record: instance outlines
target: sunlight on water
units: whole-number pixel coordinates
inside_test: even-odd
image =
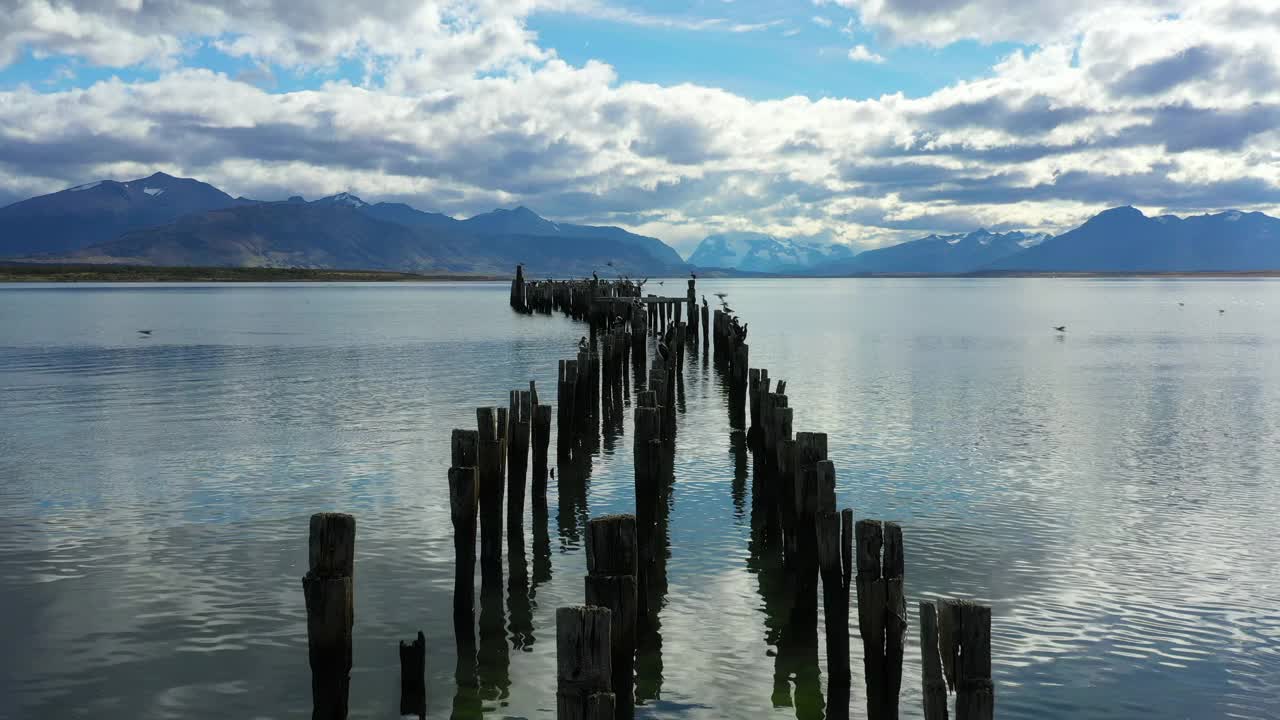
[[[501,284],[1,287],[0,296],[0,612],[0,640],[12,655],[0,671],[0,718],[84,714],[107,718],[306,717],[310,698],[302,592],[309,514],[334,508],[357,515],[354,717],[391,717],[400,689],[396,641],[427,633],[430,716],[477,703],[496,715],[554,717],[554,607],[581,602],[585,566],[579,530],[587,515],[633,510],[630,424],[594,458],[587,493],[551,491],[545,537],[528,517],[532,586],[503,617],[506,586],[491,611],[479,697],[456,697],[450,603],[453,551],[446,482],[451,427],[474,427],[476,405],[506,404],[507,391],[537,379],[545,402],[554,402],[556,360],[569,357],[585,328],[562,318],[511,314]],[[1280,283],[1271,281],[1007,280],[699,280],[699,293],[725,292],[750,328],[751,364],[787,381],[796,430],[827,431],[841,502],[858,516],[900,520],[904,526],[909,603],[936,596],[973,596],[993,605],[993,655],[998,714],[1010,718],[1277,717],[1280,680],[1280,544],[1272,525],[1280,506]],[[670,547],[660,649],[642,660],[641,716],[822,716],[824,659],[776,658],[769,580],[751,543],[749,464],[734,457],[723,389],[714,367],[689,355],[668,527]],[[908,632],[902,708],[905,717],[920,717],[919,658],[914,625]],[[855,712],[863,715],[859,643],[854,638]]]

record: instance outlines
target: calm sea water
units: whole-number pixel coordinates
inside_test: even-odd
[[[570,356],[583,327],[562,318],[513,315],[501,284],[0,287],[0,718],[304,718],[310,710],[303,593],[308,515],[331,508],[355,513],[358,522],[353,717],[394,717],[398,695],[398,640],[427,633],[431,716],[477,701],[493,716],[554,717],[554,607],[580,602],[585,562],[578,532],[586,516],[633,508],[629,426],[595,458],[585,499],[551,485],[545,539],[529,518],[533,586],[502,597],[506,626],[489,646],[481,697],[456,696],[450,605],[452,546],[446,483],[450,429],[473,426],[476,405],[498,405],[533,378],[553,403],[556,361]],[[1280,281],[964,280],[700,281],[701,292],[723,291],[750,326],[751,363],[787,380],[797,430],[827,431],[842,507],[904,524],[909,602],[936,596],[974,597],[991,604],[998,714],[1008,718],[1275,718],[1280,710]],[[769,592],[751,555],[749,472],[731,452],[731,428],[716,370],[690,355],[678,441],[660,650],[644,663],[645,715],[652,717],[822,717],[823,651],[806,667],[782,667],[770,644]],[[903,715],[920,716],[919,657],[912,625],[903,688]],[[855,640],[855,713],[863,714],[859,646]]]

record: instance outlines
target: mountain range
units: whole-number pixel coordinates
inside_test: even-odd
[[[965,234],[933,235],[891,246],[863,252],[849,259],[835,261],[814,268],[813,274],[837,276],[859,274],[963,274],[979,270],[1007,257],[1018,254],[1045,241],[1050,236],[1043,234],[1029,234],[1021,232],[993,233],[984,229]]]
[[[26,200],[0,209],[0,256],[66,261],[131,264],[327,268],[503,274],[523,263],[530,274],[587,275],[594,271],[655,275],[687,272],[687,265],[673,249],[654,238],[633,234],[622,229],[554,223],[523,207],[487,213],[463,220],[397,203],[368,203],[347,192],[308,202],[296,196],[282,202],[264,202],[232,197],[206,183],[159,174],[129,182],[102,181]]]
[[[837,243],[824,243],[793,238],[788,239],[755,232],[731,232],[711,235],[702,240],[688,259],[689,263],[701,267],[728,268],[743,271],[778,273],[803,273],[823,265],[853,258],[855,253],[849,246]]]
[[[1168,215],[1149,217],[1132,207],[1111,208],[1061,236],[980,230],[963,234],[935,235],[857,254],[846,245],[748,232],[722,233],[705,237],[686,262],[663,241],[614,227],[557,223],[526,208],[500,209],[462,220],[398,203],[368,203],[347,192],[308,202],[298,196],[276,202],[236,198],[204,182],[157,173],[128,182],[103,180],[24,200],[0,209],[0,257],[39,262],[76,262],[187,266],[286,267],[506,275],[519,263],[534,277],[623,273],[649,276],[682,274],[692,269],[826,276],[873,274],[961,274],[1016,272],[1166,272],[1280,270],[1280,220],[1257,212],[1228,211],[1184,218]]]
[[[987,269],[1012,271],[1095,272],[1258,271],[1280,269],[1280,220],[1258,212],[1246,213],[1232,211],[1182,218],[1170,215],[1148,217],[1133,207],[1118,207],[1098,214],[1077,228],[1045,241],[1020,253],[1007,256],[991,264]]]

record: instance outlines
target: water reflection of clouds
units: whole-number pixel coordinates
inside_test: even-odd
[[[0,689],[31,714],[71,705],[122,718],[125,708],[187,706],[189,716],[229,689],[225,707],[287,715],[307,692],[299,578],[306,515],[315,509],[354,508],[359,516],[355,707],[370,714],[392,702],[396,642],[423,627],[433,648],[450,649],[451,531],[443,493],[449,428],[473,426],[476,404],[505,404],[508,390],[537,377],[545,401],[554,401],[554,361],[572,349],[583,329],[559,318],[522,318],[506,312],[502,287],[346,295],[306,288],[308,303],[287,301],[289,291],[164,293],[162,302],[120,294],[141,317],[103,318],[121,308],[82,291],[74,304],[57,297],[41,320],[0,327],[5,410],[23,419],[0,427],[1,513],[11,530],[0,541],[0,590],[13,624],[0,632],[10,646],[29,648],[30,668]],[[926,596],[976,595],[995,604],[994,657],[1001,714],[1006,717],[1277,716],[1272,688],[1280,683],[1274,576],[1280,545],[1269,525],[1280,503],[1268,473],[1280,464],[1280,372],[1272,359],[1280,303],[1271,284],[1235,284],[1226,320],[1177,314],[1168,286],[1156,283],[756,282],[716,280],[751,324],[752,363],[788,380],[797,429],[829,432],[842,503],[859,516],[904,520],[909,603]],[[757,579],[746,567],[749,532],[734,506],[728,420],[714,372],[688,372],[671,521],[670,595],[662,619],[665,680],[659,714],[720,716],[726,707],[787,716],[795,710],[771,708],[773,673]],[[582,548],[552,554],[552,577],[537,589],[532,651],[511,654],[511,714],[537,715],[553,703],[554,647],[545,641],[556,605],[581,601]],[[631,495],[629,413],[615,452],[597,458],[585,504],[591,514],[627,509]],[[432,714],[447,712],[453,664],[430,652]],[[146,346],[109,340],[112,332],[164,321],[179,328]],[[907,647],[903,716],[918,717],[918,650]],[[1209,283],[1177,288],[1196,307],[1218,303],[1221,289]],[[1061,343],[1046,331],[1051,320],[1072,326]]]

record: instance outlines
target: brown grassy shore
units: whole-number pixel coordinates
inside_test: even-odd
[[[164,267],[125,265],[0,263],[0,282],[316,282],[408,282],[482,280],[507,280],[510,276],[455,274],[422,274],[380,271],[237,267]]]

